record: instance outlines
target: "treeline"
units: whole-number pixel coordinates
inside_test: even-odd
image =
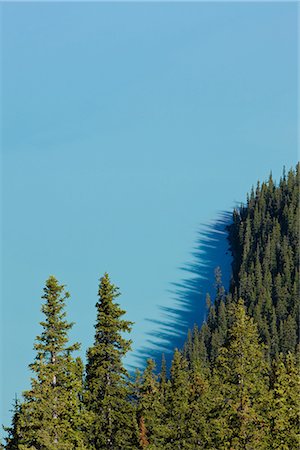
[[[200,331],[196,328],[194,333],[189,332],[188,341],[185,347],[186,356],[191,355],[193,345],[192,341],[200,341],[203,348],[202,353],[212,364],[216,358],[221,347],[226,343],[230,318],[229,312],[232,303],[236,304],[238,299],[242,298],[248,315],[253,318],[257,326],[261,342],[265,345],[265,351],[269,362],[280,354],[294,353],[299,341],[299,309],[300,305],[299,284],[299,174],[300,167],[298,163],[295,170],[290,170],[286,177],[285,171],[277,187],[270,175],[267,183],[258,183],[256,189],[252,189],[246,204],[233,212],[233,223],[228,228],[228,238],[233,259],[232,264],[232,276],[229,292],[225,293],[219,269],[216,269],[216,297],[212,305],[210,297],[207,298],[208,316]]]
[[[207,297],[207,319],[201,326],[189,331],[184,349],[175,349],[171,367],[168,371],[163,355],[159,374],[153,360],[148,360],[144,372],[137,371],[134,377],[129,376],[122,362],[124,356],[130,349],[131,341],[125,337],[133,324],[124,318],[125,313],[116,301],[119,291],[106,274],[100,280],[98,296],[94,343],[87,351],[86,367],[74,354],[80,344],[69,345],[68,332],[73,325],[65,320],[65,305],[69,295],[53,276],[48,279],[44,290],[42,310],[45,317],[41,323],[42,331],[35,341],[36,359],[30,366],[33,373],[30,390],[24,392],[22,400],[15,402],[12,423],[7,432],[4,448],[8,450],[109,450],[145,449],[151,450],[198,449],[225,450],[298,449],[300,444],[299,415],[300,374],[299,365],[299,163],[295,169],[283,175],[277,187],[272,178],[251,190],[246,204],[233,212],[233,221],[228,230],[228,237],[233,258],[231,284],[227,293],[222,285],[220,269],[216,269],[216,296],[214,301]]]

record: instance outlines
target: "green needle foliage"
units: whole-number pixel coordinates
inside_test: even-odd
[[[241,299],[232,311],[233,322],[229,330],[229,337],[226,345],[220,349],[213,372],[213,390],[216,395],[216,400],[213,406],[213,413],[215,417],[211,422],[212,432],[216,434],[215,444],[217,448],[233,448],[237,450],[258,449],[267,448],[265,444],[266,438],[266,426],[265,413],[268,406],[268,377],[267,366],[262,347],[259,342],[257,327],[252,318],[246,315],[243,301]]]
[[[286,450],[299,448],[300,438],[300,410],[299,406],[300,392],[300,379],[299,366],[296,362],[294,355],[292,353],[288,353],[285,358],[282,353],[279,358],[274,364],[274,376],[272,389],[271,391],[272,395],[271,406],[269,411],[271,432],[270,431],[269,448],[274,449]]]
[[[236,299],[240,297],[244,299],[248,312],[256,321],[260,335],[268,350],[270,357],[275,357],[280,353],[295,352],[296,345],[299,340],[299,309],[300,305],[299,286],[299,214],[300,164],[298,163],[295,170],[290,170],[287,175],[283,174],[278,186],[276,186],[271,175],[267,183],[258,183],[256,189],[252,189],[246,205],[235,211],[233,215],[233,223],[229,229],[230,244],[233,256],[233,281],[231,287],[231,293]]]
[[[135,448],[138,443],[138,428],[136,423],[134,405],[129,401],[132,390],[128,379],[128,375],[121,360],[130,349],[131,341],[124,338],[122,333],[131,331],[132,322],[122,319],[125,312],[114,300],[119,296],[119,289],[111,283],[107,272],[101,279],[98,293],[99,299],[96,305],[97,311],[97,318],[95,326],[95,338],[94,345],[88,349],[87,354],[85,401],[86,406],[90,414],[90,424],[88,438],[90,447],[97,450],[104,449],[122,450]]]
[[[163,390],[158,379],[158,375],[155,374],[155,363],[152,359],[148,359],[144,372],[140,380],[138,380],[138,406],[137,410],[139,426],[139,439],[141,448],[148,448],[148,450],[163,449],[164,437],[166,433],[166,426],[165,422],[166,410],[163,400]],[[163,366],[163,377],[165,377],[164,373],[165,369]],[[160,382],[164,382],[162,378]]]
[[[190,382],[189,389],[190,387],[189,398],[189,416],[187,421],[189,438],[188,441],[190,446],[187,448],[194,449],[207,449],[210,442],[209,435],[210,437],[210,432],[207,419],[209,412],[211,395],[209,373],[206,367],[205,369],[198,357],[192,362],[192,366],[189,371]]]
[[[19,447],[21,443],[20,423],[21,407],[20,403],[16,397],[13,408],[12,422],[11,427],[3,427],[4,429],[8,434],[6,438],[5,437],[6,443],[6,450],[13,450],[21,448]],[[0,445],[0,449],[3,448]]]
[[[190,388],[188,370],[188,364],[186,360],[182,355],[180,351],[176,349],[174,355],[171,368],[170,381],[169,388],[167,392],[167,418],[168,434],[165,443],[165,449],[186,449],[190,448],[188,442],[189,438],[188,431],[189,409],[189,394]]]
[[[85,449],[82,428],[83,424],[81,411],[80,396],[82,392],[82,364],[79,359],[75,360],[72,355],[74,351],[79,349],[79,344],[68,345],[68,332],[73,325],[65,320],[65,302],[69,295],[53,276],[49,276],[44,289],[42,311],[46,319],[40,323],[43,328],[42,334],[36,338],[35,346],[36,354],[35,362],[29,365],[35,376],[31,380],[31,389],[24,392],[24,402],[20,405],[16,404],[12,427],[7,448],[14,448],[22,450],[32,449],[47,450],[58,450]]]

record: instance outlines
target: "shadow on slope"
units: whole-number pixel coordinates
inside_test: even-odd
[[[174,301],[174,307],[160,306],[161,316],[160,320],[147,319],[153,324],[155,329],[148,334],[147,346],[137,351],[136,358],[142,368],[147,358],[153,358],[157,363],[159,369],[162,353],[165,355],[168,368],[172,359],[174,348],[182,348],[187,336],[188,329],[193,328],[194,324],[201,325],[206,315],[206,294],[209,293],[213,301],[215,294],[215,279],[214,272],[217,266],[221,267],[223,285],[227,291],[229,287],[231,272],[231,256],[229,250],[226,227],[232,223],[232,213],[224,211],[219,214],[216,221],[202,226],[199,231],[194,249],[191,254],[193,259],[180,268],[184,273],[184,277],[179,283],[171,283],[170,292]]]

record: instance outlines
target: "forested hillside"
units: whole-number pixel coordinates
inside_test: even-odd
[[[266,351],[269,357],[276,357],[281,351],[285,354],[289,351],[294,352],[299,341],[299,305],[300,301],[299,292],[299,163],[294,171],[289,171],[288,175],[283,174],[278,186],[275,186],[271,175],[267,183],[257,184],[256,190],[252,189],[246,204],[233,212],[233,222],[229,229],[229,242],[233,258],[232,269],[232,279],[229,293],[226,294],[221,282],[221,274],[217,268],[216,273],[217,295],[213,304],[208,300],[209,311],[207,321],[202,327],[200,334],[200,340],[204,340],[207,353],[210,361],[214,360],[220,348],[225,342],[227,335],[230,305],[237,302],[241,298],[244,302],[247,312],[255,321],[258,327],[261,342],[266,344]]]
[[[65,320],[65,308],[69,295],[53,276],[48,279],[44,290],[42,311],[46,319],[41,323],[42,331],[35,341],[36,359],[30,367],[33,373],[31,387],[15,405],[11,427],[7,428],[7,435],[4,448],[8,450],[99,450],[104,449],[123,450],[136,449],[163,450],[186,449],[221,450],[298,449],[300,445],[299,420],[300,400],[299,339],[299,163],[296,168],[283,175],[278,185],[271,179],[253,188],[244,205],[234,211],[232,224],[228,229],[228,238],[233,258],[231,283],[227,293],[222,284],[220,269],[216,268],[216,295],[214,299],[207,298],[207,319],[200,325],[195,317],[195,328],[189,331],[184,349],[175,349],[171,367],[167,368],[162,354],[161,371],[157,373],[155,361],[148,359],[144,372],[138,372],[131,378],[123,366],[122,359],[130,349],[131,341],[123,334],[131,331],[132,323],[124,318],[125,313],[116,302],[119,292],[106,273],[100,280],[95,328],[94,343],[87,351],[87,363],[85,368],[80,358],[73,357],[73,352],[79,348],[79,344],[68,344],[68,330],[73,326]]]

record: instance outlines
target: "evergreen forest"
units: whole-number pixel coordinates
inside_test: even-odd
[[[220,269],[215,269],[216,297],[206,299],[207,308],[206,319],[203,323],[195,322],[195,327],[187,332],[187,338],[183,348],[174,349],[172,364],[168,368],[163,354],[160,361],[147,360],[143,371],[137,370],[134,376],[128,373],[122,360],[131,348],[130,332],[133,325],[118,303],[119,290],[106,272],[100,279],[97,302],[93,345],[87,349],[85,363],[75,355],[81,344],[69,342],[68,334],[73,325],[66,319],[66,307],[70,296],[65,287],[52,275],[46,281],[42,298],[43,320],[40,324],[40,333],[34,342],[35,358],[30,365],[32,375],[30,387],[14,404],[11,425],[5,428],[6,436],[1,448],[8,450],[132,450],[138,449],[159,450],[259,450],[266,449],[295,450],[300,448],[299,414],[300,408],[299,335],[299,163],[276,183],[271,176],[251,190],[244,204],[233,211],[231,224],[228,228],[228,239],[232,260],[232,272],[230,286],[223,287]]]

